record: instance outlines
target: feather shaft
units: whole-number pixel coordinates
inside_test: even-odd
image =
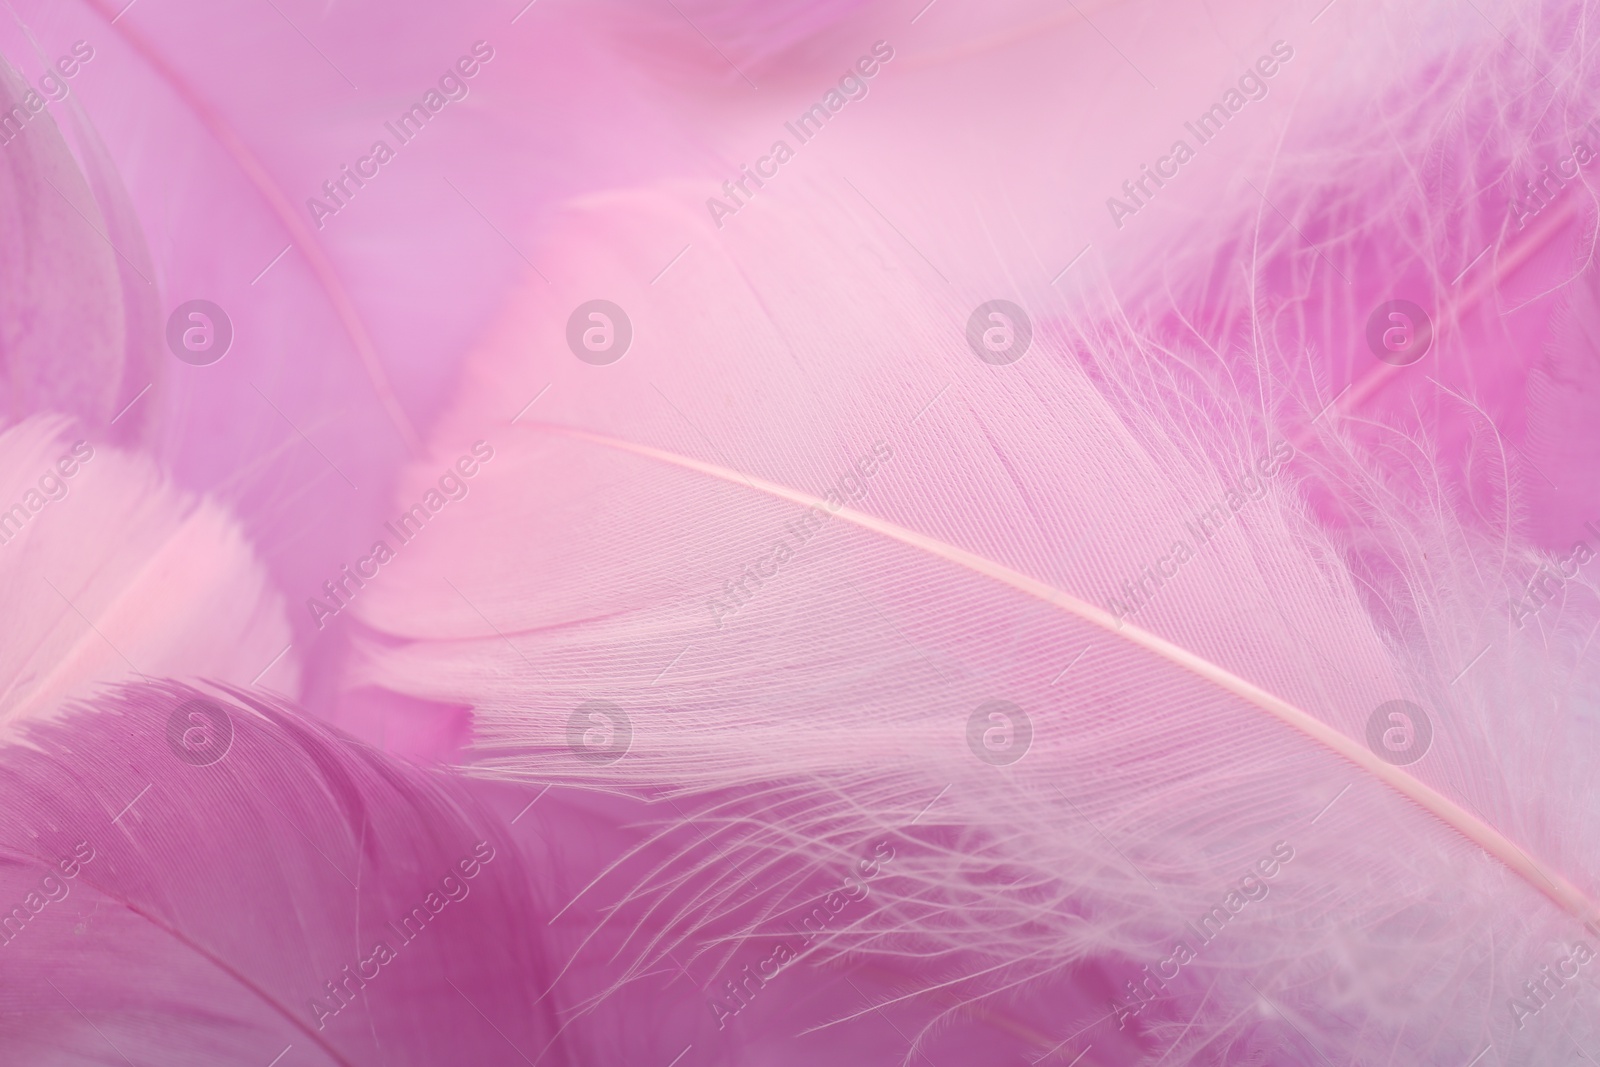
[[[975,553],[848,507],[833,509],[820,498],[780,484],[672,452],[566,426],[543,422],[526,424],[532,429],[562,435],[672,465],[755,490],[805,507],[824,508],[851,523],[983,575],[1068,612],[1181,667],[1252,704],[1328,748],[1414,802],[1491,855],[1586,925],[1600,924],[1600,907],[1569,879],[1533,857],[1478,816],[1300,708],[1195,653],[1150,632],[1118,620],[1116,616],[1037,579]]]

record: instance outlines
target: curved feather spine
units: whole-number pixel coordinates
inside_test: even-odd
[[[978,573],[1068,612],[1181,667],[1252,704],[1328,748],[1414,802],[1508,867],[1565,911],[1590,927],[1600,923],[1600,906],[1563,875],[1534,858],[1481,818],[1300,708],[1193,652],[1150,632],[1122,622],[1108,612],[1041,581],[985,557],[874,516],[845,507],[833,509],[821,498],[751,475],[653,447],[554,423],[528,422],[530,428],[596,444],[750,488],[804,507],[824,508],[848,522]]]

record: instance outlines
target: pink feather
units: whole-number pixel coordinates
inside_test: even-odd
[[[1258,1055],[1464,1063],[1492,1044],[1510,1058],[1550,1056],[1582,1014],[1581,1000],[1554,1000],[1533,1028],[1517,982],[1569,953],[1595,915],[1582,806],[1544,798],[1587,796],[1590,611],[1551,612],[1520,628],[1508,606],[1533,553],[1509,547],[1513,457],[1477,474],[1500,449],[1490,418],[1460,400],[1474,379],[1445,380],[1431,429],[1444,455],[1402,420],[1369,432],[1336,415],[1313,423],[1340,380],[1299,356],[1299,339],[1319,330],[1357,373],[1369,305],[1406,276],[1436,258],[1375,230],[1367,250],[1325,209],[1270,180],[1286,107],[1340,51],[1313,38],[1297,46],[1259,119],[1159,198],[1106,268],[1126,297],[1064,305],[1049,281],[1075,249],[1060,239],[998,283],[1025,237],[1001,212],[967,211],[970,165],[929,134],[934,113],[951,129],[999,91],[897,50],[859,111],[855,102],[735,211],[707,211],[711,169],[654,188],[599,194],[576,204],[536,254],[552,281],[533,280],[474,359],[433,454],[401,482],[400,501],[416,500],[474,437],[495,442],[469,496],[433,520],[354,609],[376,631],[348,682],[474,711],[482,773],[627,791],[655,801],[669,856],[625,861],[586,890],[618,907],[573,960],[625,958],[613,995],[683,964],[721,1028],[757,1033],[771,1002],[742,968],[770,964],[792,918],[883,839],[898,857],[862,915],[832,930],[815,954],[858,983],[853,999],[779,1009],[789,1028],[860,1022],[874,1007],[902,1011],[907,1061],[999,1044],[1035,1055],[1224,1059]],[[1137,262],[1177,228],[1197,257],[1269,242],[1259,286],[1230,266],[1157,289]],[[999,292],[1035,311],[1032,347],[1020,363],[992,366],[967,341],[967,315]],[[626,310],[634,336],[622,360],[597,367],[568,350],[572,309],[599,295]],[[1001,770],[975,755],[998,700],[1023,709],[1032,729],[1026,758]],[[1419,707],[1434,732],[1427,758],[1402,770],[1383,757],[1393,700]],[[1258,160],[1260,197],[1211,218],[1196,213]],[[1441,928],[1493,929],[1493,967]],[[1510,709],[1533,705],[1566,747],[1532,739]],[[1174,951],[1216,907],[1241,926]],[[1437,360],[1491,340],[1465,329],[1440,336]],[[805,106],[796,93],[768,112],[773,132]],[[1026,82],[1026,49],[1013,47],[1008,78]],[[1262,336],[1263,314],[1291,330]]]

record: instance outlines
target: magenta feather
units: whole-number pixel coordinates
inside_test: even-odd
[[[452,780],[408,767],[275,703],[239,692],[163,684],[121,688],[27,733],[29,742],[0,752],[5,861],[0,868],[0,946],[10,978],[0,993],[0,1039],[11,1062],[208,1064],[282,1061],[309,1064],[523,1063],[546,1051],[555,1029],[549,1010],[528,1010],[545,978],[525,882],[530,876],[503,824]]]

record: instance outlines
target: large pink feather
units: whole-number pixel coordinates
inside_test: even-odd
[[[865,983],[848,1010],[824,999],[783,1016],[789,1027],[906,1009],[905,1059],[956,1057],[1003,1031],[1040,1054],[1235,1060],[1250,1055],[1463,1064],[1491,1045],[1513,1062],[1551,1057],[1584,1015],[1579,1000],[1551,1000],[1534,1028],[1513,1010],[1523,976],[1565,959],[1595,916],[1592,836],[1584,818],[1595,664],[1584,652],[1593,606],[1523,618],[1510,607],[1536,557],[1512,538],[1510,459],[1480,477],[1496,435],[1462,398],[1474,377],[1446,378],[1434,449],[1405,421],[1369,432],[1318,410],[1352,377],[1378,281],[1339,282],[1336,269],[1369,258],[1392,286],[1404,281],[1405,238],[1364,251],[1311,196],[1284,201],[1269,169],[1294,92],[1342,56],[1337,38],[1296,42],[1254,131],[1212,147],[1105,263],[1113,287],[1068,304],[1050,282],[1077,251],[1054,231],[1028,236],[932,127],[956,128],[1000,94],[953,58],[896,43],[864,105],[854,100],[761,190],[736,197],[696,170],[679,182],[586,197],[536,253],[551,281],[535,278],[476,357],[432,453],[401,482],[397,507],[420,501],[475,439],[494,443],[467,496],[430,519],[351,609],[376,631],[349,683],[472,709],[485,772],[629,791],[655,799],[675,851],[655,862],[630,858],[586,890],[619,906],[573,960],[623,958],[612,991],[686,965],[716,1022],[737,1031],[767,1010],[762,972],[798,914],[884,840],[897,851],[861,914],[832,928],[818,951]],[[1198,260],[1268,243],[1263,286],[1244,269],[1188,276],[1174,315],[1138,263],[1177,231]],[[1033,342],[1019,363],[984,359],[968,316],[1000,295],[1031,311]],[[599,297],[626,312],[633,338],[619,361],[582,358],[583,303]],[[1292,323],[1291,340],[1320,330],[1348,367],[1335,376],[1257,331],[1258,298]],[[1259,161],[1261,201],[1197,216]],[[1426,759],[1398,767],[1384,738],[1432,727]],[[1186,932],[1216,907],[1250,917],[1225,938]],[[1014,85],[1049,62],[1020,43],[1006,52]],[[1492,930],[1486,962],[1443,928]],[[805,106],[797,91],[766,113],[774,135]],[[1497,56],[1505,43],[1487,27],[1460,50]],[[1005,191],[1029,219],[1043,208],[1022,182]],[[1215,320],[1174,330],[1200,293]],[[1047,1006],[1060,983],[1103,999]],[[1441,353],[1489,342],[1464,328]],[[1065,179],[1093,189],[1096,158]],[[1172,42],[1172,79],[1194,76]]]

